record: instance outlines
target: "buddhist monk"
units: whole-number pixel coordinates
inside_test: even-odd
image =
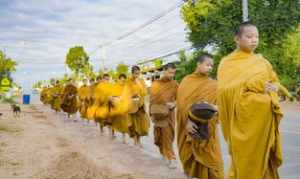
[[[62,110],[66,113],[68,114],[68,118],[73,117],[71,116],[76,116],[75,114],[77,113],[78,109],[77,89],[77,88],[74,81],[71,78],[68,82],[68,83],[64,88],[61,98],[62,103],[61,106]],[[74,122],[76,122],[76,119],[74,119]]]
[[[78,90],[79,106],[79,111],[82,119],[86,119],[87,117],[87,111],[90,94],[90,89],[87,84],[87,79],[85,79],[83,80],[83,84]]]
[[[42,101],[44,105],[49,105],[51,100],[51,94],[50,87],[49,85],[44,87],[43,88],[41,92],[40,100]]]
[[[100,81],[101,81],[102,77],[100,76],[98,76],[95,81],[95,79],[90,79],[89,90],[89,100],[88,100],[89,102],[87,110],[87,124],[89,124],[89,121],[92,120],[94,121],[96,126],[97,126],[98,123],[97,122],[95,118],[95,112],[97,108],[96,100],[95,95],[95,90]]]
[[[103,133],[104,131],[104,127],[107,126],[111,126],[111,122],[109,118],[109,99],[111,91],[112,85],[110,82],[110,78],[109,74],[104,74],[102,79],[101,82],[98,83],[94,91],[95,104],[94,105],[96,106],[95,115],[95,119],[100,125],[100,132]]]
[[[175,154],[173,150],[173,143],[175,136],[175,114],[176,94],[178,86],[177,82],[173,79],[175,75],[176,71],[176,67],[174,63],[170,63],[165,65],[162,77],[158,80],[154,81],[151,86],[150,98],[150,113],[152,120],[154,124],[154,144],[158,147],[160,152],[163,157],[167,162],[169,168],[176,168]],[[159,110],[162,108],[166,109],[163,116]],[[159,109],[155,109],[154,107],[161,108]],[[157,112],[151,110],[157,110]],[[153,114],[154,112],[159,114]]]
[[[257,27],[250,22],[245,22],[238,27],[234,38],[237,49],[222,59],[218,71],[218,106],[220,119],[224,136],[228,146],[231,157],[231,165],[228,177],[230,179],[279,179],[278,168],[282,163],[282,152],[279,125],[283,115],[279,103],[277,92],[280,85],[276,74],[272,68],[271,64],[260,54],[254,52],[259,43],[259,33]]]
[[[195,123],[188,119],[190,109],[192,105],[201,102],[206,102],[212,104],[216,104],[217,93],[216,95],[217,87],[217,82],[209,77],[209,73],[213,68],[213,60],[212,56],[208,54],[205,54],[197,58],[197,64],[195,72],[185,77],[180,84],[177,93],[177,144],[179,152],[179,156],[185,173],[189,178],[210,179],[224,179],[224,173],[219,136],[217,128],[217,118],[211,119],[208,123],[209,132],[207,140],[198,139],[193,137],[196,132],[197,127]]]
[[[120,74],[119,77],[118,81],[113,85],[112,90],[110,102],[111,102],[110,115],[112,122],[112,129],[121,133],[122,133],[123,139],[123,143],[127,143],[126,140],[126,136],[129,132],[130,121],[128,115],[129,100],[129,96],[127,84],[126,79],[127,81],[127,76],[124,74]]]
[[[133,66],[131,72],[132,72],[132,76],[128,81],[128,85],[129,91],[131,98],[131,103],[129,113],[129,117],[132,125],[130,127],[130,135],[134,140],[134,144],[140,146],[138,147],[142,147],[142,145],[140,139],[143,136],[147,136],[149,131],[150,123],[149,117],[146,112],[145,109],[145,97],[147,94],[147,90],[146,86],[144,82],[140,77],[141,71],[139,67],[137,66]]]
[[[56,113],[61,111],[61,98],[60,98],[62,91],[62,86],[59,81],[60,80],[57,80],[54,85],[51,89],[51,107]]]

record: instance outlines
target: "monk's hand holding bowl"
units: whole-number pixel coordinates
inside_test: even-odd
[[[278,92],[278,86],[275,84],[269,81],[270,82],[266,82],[265,87],[265,93],[272,92]]]
[[[189,134],[193,134],[197,133],[197,125],[193,122],[191,120],[187,120],[186,129]]]
[[[169,109],[171,110],[175,108],[176,107],[176,103],[174,102],[167,102],[166,104]]]

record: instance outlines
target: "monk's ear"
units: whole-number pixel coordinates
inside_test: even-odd
[[[197,62],[196,69],[197,71],[200,67],[201,63]]]
[[[235,35],[234,38],[235,43],[238,44],[239,40],[240,36],[239,38],[239,35]]]

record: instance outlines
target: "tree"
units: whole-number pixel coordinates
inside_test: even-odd
[[[154,60],[153,63],[155,68],[157,69],[161,68],[163,64],[163,60],[160,58],[158,58]]]
[[[299,26],[297,31],[293,32],[289,34],[288,35],[283,44],[283,54],[282,58],[284,66],[289,70],[283,71],[286,73],[281,74],[281,81],[288,86],[291,90],[296,91],[298,90],[300,93],[300,26]]]
[[[4,52],[0,51],[0,92],[7,92],[12,86],[12,80],[10,75],[12,71],[13,72],[17,70],[16,69],[17,63],[13,60],[11,58],[7,58]]]
[[[16,69],[17,63],[13,60],[11,58],[7,58],[5,54],[1,51],[0,52],[0,72],[3,73],[13,72],[17,70]]]
[[[69,49],[69,51],[66,57],[65,63],[71,70],[72,71],[77,75],[81,73],[85,73],[87,68],[88,70],[89,66],[91,66],[89,62],[89,58],[87,54],[82,46],[76,46],[74,47]]]
[[[185,53],[185,50],[181,50],[179,53],[178,57],[180,61],[180,62],[184,62],[187,61],[187,57]]]
[[[89,78],[89,79],[97,77],[96,76],[96,74],[93,70],[93,66],[90,64],[86,65],[84,68],[83,66],[82,72],[84,76],[85,77]]]
[[[186,24],[188,29],[187,34],[188,38],[196,49],[203,49],[208,46],[212,46],[217,48],[217,52],[215,60],[216,67],[222,57],[234,50],[235,46],[233,39],[235,29],[242,21],[242,5],[241,0],[221,0],[217,1],[207,0],[202,0],[195,3],[188,1],[182,8],[182,17]],[[260,31],[260,45],[257,51],[265,56],[272,64],[274,68],[281,77],[285,74],[291,74],[293,70],[287,66],[282,59],[284,56],[283,47],[282,45],[288,34],[295,32],[300,20],[300,5],[299,1],[293,0],[253,0],[249,2],[249,12],[250,18],[258,27]]]
[[[127,64],[122,63],[118,64],[116,68],[117,74],[123,74],[127,75],[128,73],[128,66],[126,65]]]

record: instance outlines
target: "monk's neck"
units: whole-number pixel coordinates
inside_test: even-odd
[[[206,74],[200,73],[202,72],[194,71],[196,72],[192,73],[198,77],[204,78],[208,78],[209,76]]]
[[[255,54],[255,52],[251,51],[246,51],[239,48],[238,47],[235,51],[235,52],[243,55],[247,55],[250,56]]]
[[[134,82],[139,80],[139,78],[132,77],[131,80],[134,81]]]
[[[170,77],[163,76],[163,78],[162,76],[160,80],[163,82],[168,82],[172,80],[173,79],[168,78]]]

